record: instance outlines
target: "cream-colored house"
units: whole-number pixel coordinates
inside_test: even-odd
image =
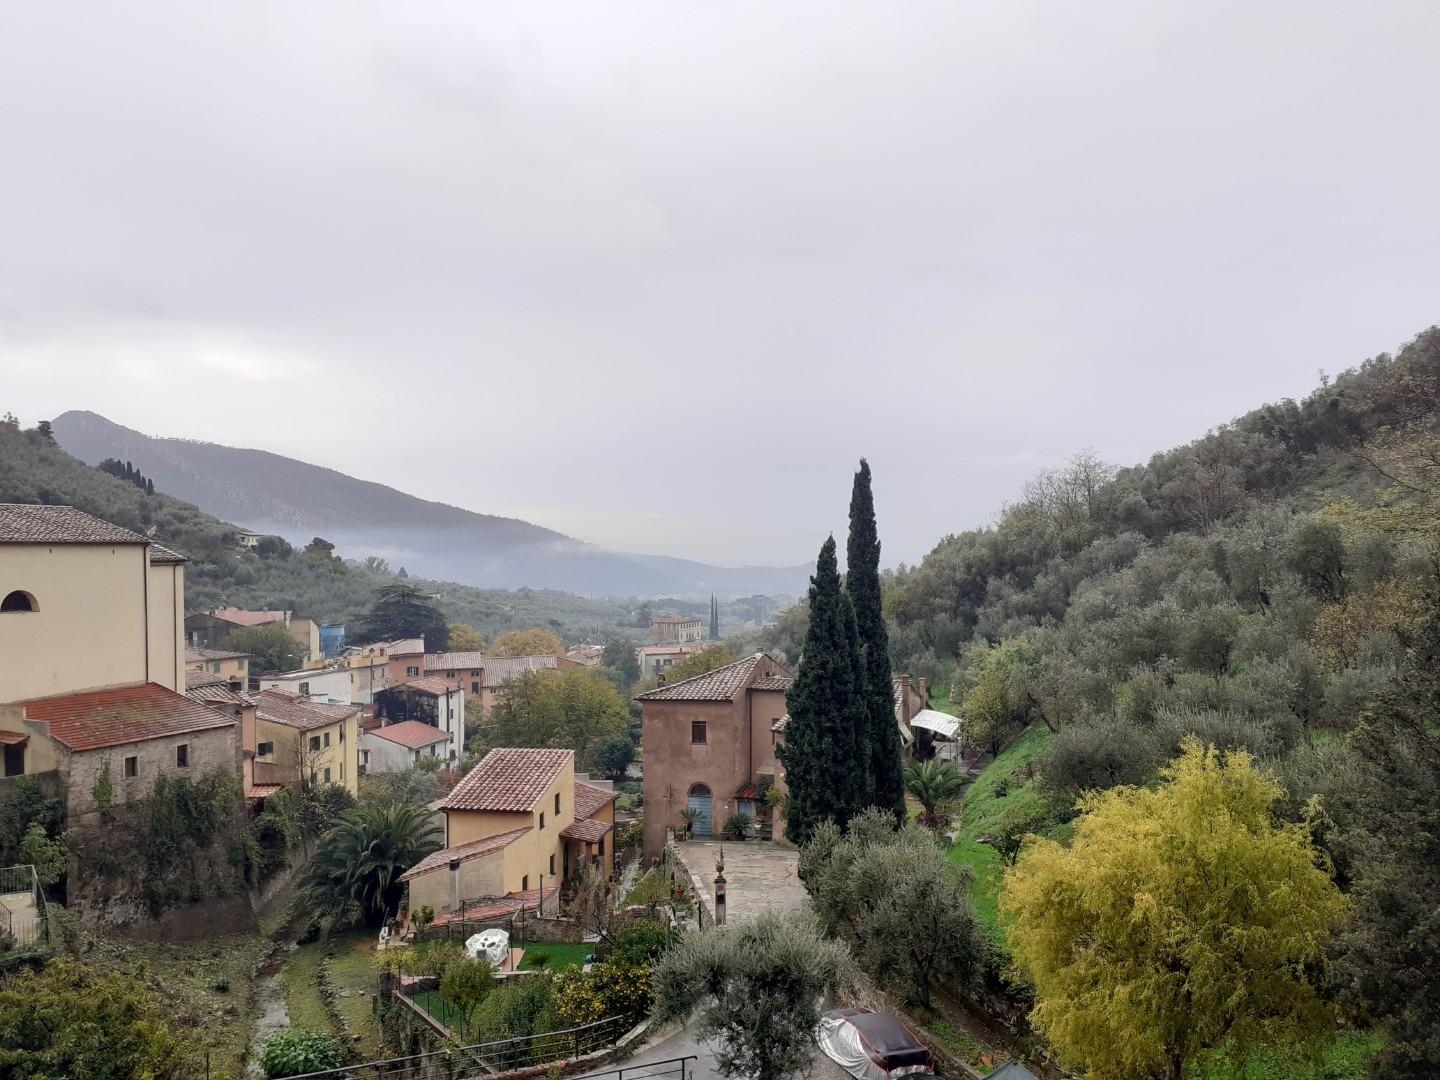
[[[358,722],[360,707],[351,705],[334,705],[311,701],[283,690],[266,689],[249,696],[256,706],[254,774],[256,782],[290,785],[336,784],[357,795],[358,789],[360,739]]]
[[[187,647],[185,651],[187,672],[201,672],[220,676],[224,681],[241,690],[248,689],[250,655],[245,653],[214,649]]]
[[[108,767],[117,803],[147,795],[159,776],[195,777],[218,767],[240,772],[239,721],[185,697],[186,667],[183,640],[184,558],[143,536],[66,506],[0,504],[0,746],[4,747],[4,776],[49,775],[57,779],[72,818],[93,813],[95,780]]]
[[[491,750],[437,806],[444,815],[445,848],[421,861],[401,876],[409,885],[412,911],[429,904],[437,913],[457,910],[464,902],[480,900],[540,905],[587,865],[598,865],[607,876],[613,871],[614,792],[575,779],[573,751],[557,749],[505,749]]]

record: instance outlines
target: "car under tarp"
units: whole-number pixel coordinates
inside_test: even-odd
[[[824,1013],[817,1034],[817,1041],[822,1052],[857,1080],[892,1080],[899,1077],[933,1073],[933,1061],[928,1050],[902,1022],[891,1016],[861,1008],[840,1008]]]

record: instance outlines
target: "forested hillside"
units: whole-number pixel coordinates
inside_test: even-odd
[[[343,562],[325,550],[297,550],[278,538],[264,545],[263,553],[242,553],[237,546],[237,529],[189,504],[85,463],[65,452],[40,430],[23,431],[13,423],[0,423],[0,502],[65,503],[156,539],[190,558],[186,577],[188,610],[225,605],[264,609],[288,609],[323,621],[352,622],[371,605],[380,587],[395,580],[390,568]],[[606,640],[615,636],[636,635],[637,608],[623,602],[588,599],[553,590],[498,590],[411,578],[434,595],[448,620],[472,624],[488,638],[509,629],[548,625],[567,641]]]
[[[1113,799],[1082,804],[1120,818],[1147,797],[1120,785],[1173,788],[1183,740],[1192,735],[1222,751],[1245,750],[1284,786],[1277,815],[1320,848],[1318,863],[1346,896],[1343,915],[1304,975],[1345,1022],[1306,1027],[1309,1051],[1332,1053],[1383,1045],[1375,1076],[1432,1077],[1440,1063],[1440,983],[1433,966],[1440,846],[1440,330],[1430,329],[1394,355],[1381,355],[1323,384],[1304,400],[1269,404],[1137,467],[1116,469],[1086,453],[1035,480],[993,527],[947,537],[918,565],[889,575],[886,607],[896,668],[930,675],[958,709],[973,740],[1007,752],[967,799],[951,858],[975,870],[974,897],[1002,953],[1019,941],[1030,951],[1015,957],[1030,974],[1042,971],[1060,894],[1034,884],[1047,865],[1062,879],[1117,833],[1075,817],[1081,793],[1117,789]],[[1035,991],[1061,1011],[1054,979]],[[996,896],[1016,921],[1006,929],[996,922]],[[1375,1030],[1379,1042],[1346,1033],[1345,1023]],[[1269,821],[1268,795],[1260,797],[1256,829]],[[1277,999],[1261,994],[1257,1015],[1277,1007]],[[792,612],[772,632],[781,631],[802,621]],[[1188,768],[1198,776],[1199,751],[1191,746]],[[1141,883],[1124,887],[1127,912]],[[1098,962],[1096,978],[1120,977]],[[1065,838],[1064,848],[1033,836]],[[1075,958],[1057,946],[1058,964]]]

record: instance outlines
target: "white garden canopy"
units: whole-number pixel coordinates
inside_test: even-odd
[[[944,739],[956,739],[962,723],[959,718],[935,710],[925,709],[909,719],[910,727],[925,729]]]

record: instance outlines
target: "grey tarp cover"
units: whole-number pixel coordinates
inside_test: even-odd
[[[912,728],[920,728],[930,730],[942,738],[953,739],[958,735],[961,724],[959,718],[934,710],[927,709],[921,711],[911,718],[909,722]]]
[[[887,1080],[912,1074],[932,1072],[933,1064],[929,1052],[902,1023],[893,1017],[866,1009],[841,1008],[829,1011],[822,1018],[816,1040],[824,1053],[858,1080]]]

